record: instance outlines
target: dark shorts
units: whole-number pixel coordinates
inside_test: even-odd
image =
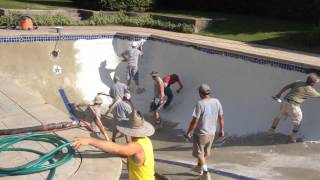
[[[166,102],[166,97],[161,105],[159,102],[160,97],[159,99],[159,97],[155,97],[150,104],[150,110],[148,111],[153,112],[159,112],[162,108]]]
[[[197,158],[200,157],[206,157],[210,156],[211,148],[213,143],[214,137],[214,135],[193,135],[193,151],[192,155]]]
[[[127,69],[127,80],[139,80],[139,74],[138,67],[132,66],[128,66]]]

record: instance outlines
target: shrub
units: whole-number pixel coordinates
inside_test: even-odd
[[[33,18],[35,22],[39,25],[50,26],[62,26],[73,25],[72,20],[62,15],[34,15]]]
[[[146,11],[151,9],[153,4],[153,0],[98,0],[99,7],[104,10],[117,10],[132,11],[136,11],[141,12]]]
[[[9,26],[15,24],[16,24],[18,17],[13,15],[9,16],[0,16],[0,25],[3,26]]]
[[[122,25],[140,27],[146,27],[166,30],[179,32],[190,33],[194,32],[193,26],[183,23],[174,23],[169,21],[157,20],[153,19],[149,16],[145,17],[138,17],[132,18],[126,15],[122,12],[120,12],[115,15],[105,15],[102,13],[97,14],[86,20],[80,21],[73,21],[69,18],[62,15],[34,15],[33,18],[35,22],[39,25],[46,26],[66,26],[71,25],[88,26],[111,25]],[[0,25],[8,26],[12,24],[17,24],[17,19],[20,17],[16,15],[12,15],[10,16],[0,16]]]
[[[73,25],[74,23],[73,21],[66,17],[62,15],[34,15],[32,17],[34,21],[37,25],[50,26],[60,26]],[[0,25],[4,26],[17,25],[18,25],[18,21],[20,17],[20,15],[18,15],[14,14],[16,15],[4,16],[0,16]]]
[[[84,24],[89,25],[103,25],[116,24],[129,26],[146,27],[166,30],[180,32],[188,33],[192,33],[194,30],[193,26],[183,23],[178,23],[178,24],[168,21],[164,21],[152,19],[151,17],[141,17],[131,18],[127,16],[122,12],[119,12],[117,15],[109,16],[102,14],[103,13],[94,16],[87,20],[86,19]]]

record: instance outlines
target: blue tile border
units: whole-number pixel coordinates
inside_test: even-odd
[[[143,39],[167,43],[180,46],[191,47],[195,49],[209,54],[229,57],[243,60],[244,61],[270,66],[283,69],[290,71],[294,71],[307,74],[311,71],[319,71],[317,70],[312,70],[296,65],[279,62],[270,58],[264,58],[256,57],[249,55],[244,55],[240,53],[228,52],[220,50],[217,50],[213,48],[207,48],[194,45],[189,45],[185,43],[181,43],[173,41],[166,39],[162,39],[154,37],[145,36],[131,35],[123,35],[117,34],[113,35],[107,34],[101,35],[73,35],[51,36],[40,36],[42,35],[34,36],[29,36],[7,37],[0,37],[0,43],[5,43],[28,42],[32,42],[55,41],[61,41],[59,40],[67,41],[71,41],[83,39],[89,40],[100,39],[112,39],[114,38],[122,40],[139,41],[137,40]]]

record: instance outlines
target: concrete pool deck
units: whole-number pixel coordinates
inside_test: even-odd
[[[222,147],[213,148],[213,154],[208,163],[214,179],[320,179],[320,158],[319,154],[320,144],[306,143],[287,144],[288,136],[277,134],[274,138],[270,138],[264,133],[251,135],[250,137],[232,139],[230,143]],[[64,27],[61,35],[123,34],[152,36],[204,47],[219,49],[229,52],[235,52],[255,56],[266,57],[276,61],[287,62],[309,68],[320,69],[320,55],[280,49],[271,47],[256,45],[233,41],[190,34],[185,34],[142,28],[115,26],[105,26],[103,27]],[[0,129],[22,127],[60,121],[70,121],[65,113],[46,103],[35,89],[31,90],[26,87],[19,85],[19,81],[15,82],[15,73],[10,79],[0,79],[0,88]],[[195,160],[191,156],[191,144],[184,141],[179,130],[175,129],[176,124],[169,122],[165,123],[165,128],[157,132],[152,138],[154,146],[156,160],[156,171],[173,179],[197,179],[197,175],[189,172]],[[107,179],[119,179],[127,179],[126,165],[121,163],[121,159],[95,150],[91,148],[80,149],[84,154],[84,161],[76,176],[71,176],[79,164],[79,159],[75,158],[67,164],[59,168],[55,179]],[[0,37],[11,37],[37,35],[58,35],[52,27],[41,27],[36,31],[0,30]],[[82,135],[89,136],[89,133],[80,129],[66,130],[56,133],[70,140],[75,136]],[[8,160],[0,160],[0,168],[3,164],[16,165],[16,159],[33,158],[26,154],[16,156],[8,154]],[[15,176],[8,179],[45,179],[47,172],[28,176]],[[47,151],[45,146],[38,144],[33,145]],[[48,96],[52,95],[52,91],[47,90]],[[3,58],[4,61],[10,61],[10,58]],[[147,116],[148,121],[152,118]],[[121,169],[123,170],[120,177]]]
[[[6,129],[27,127],[50,123],[55,123],[65,121],[70,121],[68,115],[49,104],[44,101],[41,96],[29,89],[18,85],[9,80],[0,79],[0,129]],[[93,179],[103,179],[108,176],[111,179],[117,179],[120,177],[122,165],[120,158],[104,153],[95,150],[94,148],[87,147],[81,149],[83,161],[79,170],[76,174],[74,174],[80,164],[80,158],[77,156],[64,165],[58,167],[54,179],[58,180],[73,179],[88,179],[89,177]],[[9,167],[28,162],[37,157],[33,154],[25,153],[3,152],[5,153],[1,153],[0,163],[0,167]],[[90,136],[87,131],[80,129],[69,129],[71,130],[59,131],[55,133],[69,140],[73,140],[74,136]],[[51,151],[51,147],[44,143],[26,141],[17,144],[16,147],[34,148],[43,152]],[[42,173],[20,176],[3,177],[3,179],[17,180],[24,179],[46,179],[48,171]]]

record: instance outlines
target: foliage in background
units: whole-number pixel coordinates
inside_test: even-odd
[[[73,0],[78,6],[86,9],[103,10],[114,10],[119,11],[117,10],[130,11],[143,12],[149,10],[153,8],[154,0]]]
[[[74,21],[69,18],[62,15],[34,15],[33,18],[38,25],[47,26],[61,26],[78,25],[85,26],[114,25],[122,25],[140,27],[147,27],[151,28],[167,30],[171,31],[188,33],[192,33],[194,30],[193,26],[183,23],[174,23],[169,21],[165,21],[155,20],[148,16],[146,17],[130,17],[126,15],[122,12],[120,12],[115,15],[104,15],[102,12],[86,20],[78,21]],[[18,25],[17,21],[20,15],[13,15],[9,16],[0,16],[0,26],[9,26],[13,24]]]
[[[117,10],[132,11],[143,12],[151,9],[153,5],[153,0],[98,0],[98,3],[102,10]]]
[[[320,23],[320,0],[183,0],[183,4],[180,0],[156,0],[156,8],[159,9],[166,10],[170,9],[175,10],[183,10],[200,11],[215,12],[234,13],[252,15],[256,15],[268,17],[272,17],[288,19],[293,20],[299,20],[305,22]]]
[[[183,23],[175,23],[168,21],[162,21],[153,19],[149,16],[145,17],[136,17],[132,18],[127,16],[122,12],[120,12],[115,15],[111,16],[105,15],[102,13],[96,15],[87,20],[84,20],[81,25],[105,25],[114,24],[130,26],[143,27],[147,27],[151,28],[167,30],[171,31],[188,33],[192,33],[194,30],[193,26]]]

